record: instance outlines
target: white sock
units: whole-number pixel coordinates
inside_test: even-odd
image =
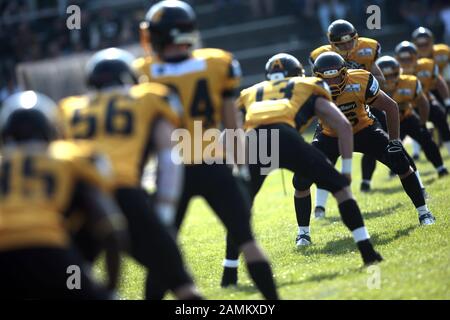
[[[429,208],[428,210],[427,205],[424,205],[416,208],[420,217],[422,215],[428,213],[429,213]]]
[[[358,242],[369,239],[370,237],[368,232],[365,226],[363,226],[352,231],[352,232],[355,242]]]
[[[369,185],[371,184],[371,180],[369,180],[363,179],[362,182]]]
[[[443,143],[447,150],[450,155],[450,141],[447,141]]]
[[[298,229],[298,234],[300,235],[305,234],[309,234],[310,232],[310,226],[299,226]]]
[[[424,189],[425,188],[422,182],[419,171],[417,170],[416,169],[415,173],[418,179],[421,189]]]
[[[326,208],[326,204],[329,192],[323,189],[317,188],[316,195],[316,207],[320,206],[324,208]]]
[[[413,155],[419,155],[421,150],[421,147],[419,143],[417,143],[414,139],[412,142],[413,151]]]
[[[239,264],[239,260],[232,260],[224,259],[223,264],[224,267],[233,268],[238,268]]]
[[[445,169],[445,167],[446,166],[442,165],[436,169],[438,173]]]

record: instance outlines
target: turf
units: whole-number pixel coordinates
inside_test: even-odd
[[[312,214],[311,233],[313,245],[299,250],[295,248],[294,241],[297,229],[293,204],[293,189],[290,182],[292,177],[290,172],[284,171],[287,195],[283,191],[280,171],[275,171],[269,176],[257,197],[253,211],[253,223],[255,234],[271,260],[277,285],[282,299],[450,299],[450,178],[438,179],[434,169],[425,159],[423,153],[417,164],[430,197],[427,203],[438,221],[434,226],[419,227],[416,211],[404,192],[398,179],[389,179],[387,169],[379,163],[372,182],[373,193],[365,194],[359,192],[360,174],[360,154],[355,154],[352,190],[362,210],[366,225],[377,249],[386,260],[374,268],[364,268],[350,233],[341,222],[334,199],[330,198],[327,205],[327,217],[322,220],[315,220]],[[222,269],[221,265],[225,249],[225,233],[222,226],[202,199],[192,201],[180,235],[180,243],[188,265],[202,293],[209,299],[261,299],[261,296],[249,279],[245,266],[241,261],[238,287],[223,289],[219,286]],[[143,295],[144,270],[131,260],[124,257],[125,265],[119,293],[125,299],[141,299]],[[445,150],[441,149],[446,165],[450,168],[450,158]]]

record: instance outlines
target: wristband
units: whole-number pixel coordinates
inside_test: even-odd
[[[341,172],[344,174],[351,174],[352,170],[352,159],[350,158],[348,159],[342,159],[342,168]]]

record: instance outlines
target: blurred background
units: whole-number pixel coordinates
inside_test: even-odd
[[[306,66],[309,53],[314,48],[327,42],[325,32],[330,22],[338,18],[345,18],[354,24],[360,35],[375,38],[381,43],[383,55],[391,53],[395,45],[402,40],[409,39],[411,31],[419,26],[427,26],[435,33],[435,43],[445,42],[450,45],[450,1],[440,0],[345,0],[187,0],[197,12],[204,47],[219,47],[233,52],[242,64],[244,75],[242,86],[246,86],[263,79],[264,64],[269,57],[278,52],[286,52],[296,55]],[[9,95],[21,89],[32,89],[44,92],[56,100],[70,94],[79,94],[86,90],[83,85],[83,65],[86,59],[93,51],[112,46],[121,46],[138,55],[143,54],[139,41],[139,25],[149,7],[157,1],[133,0],[0,0],[0,102]],[[366,26],[366,7],[373,4],[381,6],[381,30],[368,30]],[[66,8],[74,3],[81,8],[81,30],[69,30],[66,26],[67,15]]]

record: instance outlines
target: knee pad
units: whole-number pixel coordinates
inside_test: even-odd
[[[299,176],[301,175],[294,174],[292,181],[293,187],[296,189],[294,190],[304,191],[310,189],[313,183],[312,181],[305,177]]]
[[[407,156],[407,152],[402,148],[402,150],[395,152],[391,152],[387,150],[386,149],[387,156],[390,166],[390,168],[395,174],[400,175],[404,174],[409,170],[410,164],[410,157]]]

